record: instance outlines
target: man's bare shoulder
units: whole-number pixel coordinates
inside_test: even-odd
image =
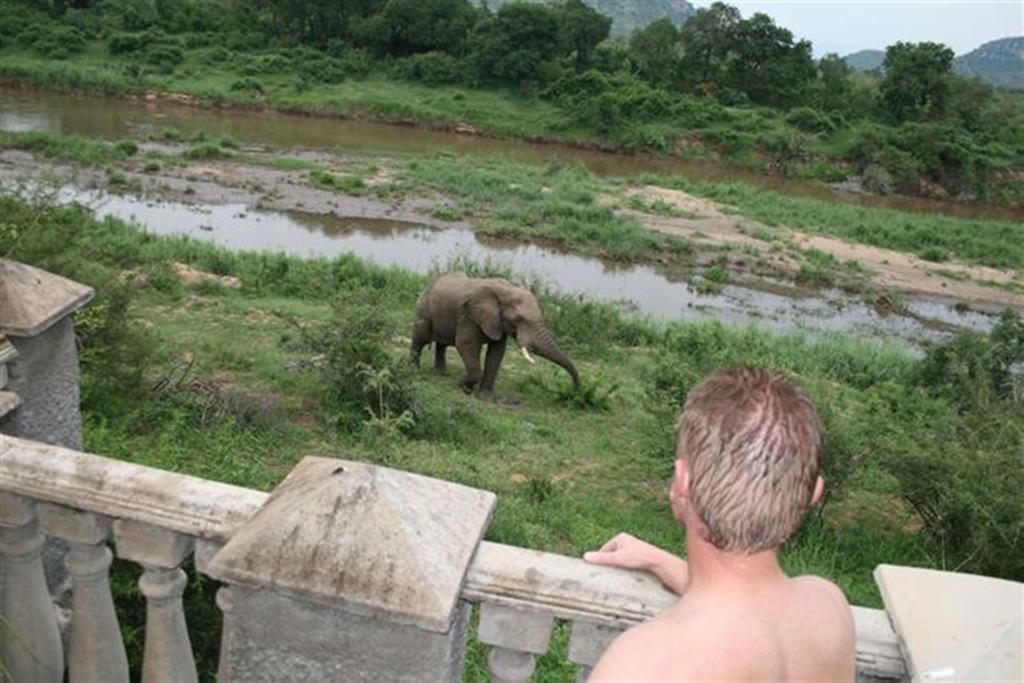
[[[848,623],[852,629],[852,614],[847,600],[843,592],[837,585],[822,577],[812,575],[798,576],[791,580],[791,585],[802,602],[813,607],[816,611],[830,613],[841,623]]]
[[[750,650],[738,653],[731,646],[727,625],[723,620],[687,614],[684,618],[663,616],[628,630],[614,641],[602,658],[588,680],[597,683],[601,681],[624,681],[702,680],[722,677],[723,666],[743,668],[743,661]]]

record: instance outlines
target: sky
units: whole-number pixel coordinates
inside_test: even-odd
[[[863,49],[881,49],[900,40],[908,42],[941,42],[953,48],[958,55],[968,52],[991,39],[1024,35],[1024,0],[724,0],[729,4],[737,6],[745,18],[758,11],[774,17],[776,23],[789,29],[799,38],[807,38],[813,42],[815,55],[819,57],[830,51],[843,55]],[[689,0],[697,8],[711,5],[713,0]]]

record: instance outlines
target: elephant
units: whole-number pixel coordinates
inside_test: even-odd
[[[509,336],[517,340],[526,359],[533,364],[532,352],[557,364],[567,371],[576,387],[580,385],[579,375],[573,363],[559,348],[552,334],[545,325],[537,300],[528,289],[501,279],[468,277],[465,273],[446,273],[437,277],[420,296],[416,305],[417,321],[413,329],[410,357],[412,363],[419,368],[422,349],[430,343],[435,344],[435,373],[444,374],[446,370],[446,350],[448,346],[455,346],[464,363],[466,371],[457,384],[469,394],[479,383],[479,393],[491,395]],[[480,351],[485,344],[487,348],[483,371],[480,366]]]

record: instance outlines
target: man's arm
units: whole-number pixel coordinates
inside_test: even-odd
[[[643,570],[653,574],[657,578],[670,590],[680,595],[684,592],[688,583],[688,567],[686,562],[680,558],[626,533],[621,533],[605,543],[598,551],[584,553],[583,560],[593,564]]]

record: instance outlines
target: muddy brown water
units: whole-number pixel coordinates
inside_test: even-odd
[[[500,155],[524,163],[545,163],[553,160],[582,162],[596,174],[626,176],[647,172],[680,175],[692,180],[746,183],[787,194],[911,211],[979,218],[1024,219],[1024,211],[899,196],[873,196],[840,191],[826,185],[768,176],[724,164],[640,155],[614,154],[554,144],[537,144],[328,117],[311,117],[277,112],[194,107],[165,101],[154,102],[62,94],[42,91],[0,88],[0,131],[41,131],[107,138],[143,137],[171,126],[190,136],[202,130],[212,137],[229,136],[242,143],[283,148],[335,149],[363,153],[428,153],[443,149],[459,154]]]
[[[260,210],[241,204],[189,204],[66,188],[61,199],[86,203],[98,213],[135,221],[145,230],[159,235],[184,235],[239,250],[280,252],[303,257],[332,257],[350,252],[380,265],[400,267],[423,273],[445,268],[458,257],[510,267],[521,279],[542,282],[560,291],[616,303],[624,310],[663,320],[716,320],[735,325],[755,325],[776,331],[801,331],[817,337],[828,333],[874,339],[884,338],[913,348],[922,341],[945,338],[955,327],[986,331],[992,324],[991,316],[975,311],[956,312],[949,302],[920,298],[907,299],[910,315],[882,315],[856,297],[836,290],[804,291],[783,283],[742,283],[726,285],[719,294],[698,294],[693,273],[670,272],[647,265],[627,266],[532,245],[488,238],[465,228],[435,229],[420,224],[381,219],[345,218],[332,215]]]

